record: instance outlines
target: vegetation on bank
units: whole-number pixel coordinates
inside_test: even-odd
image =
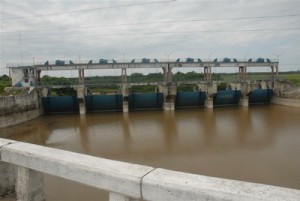
[[[3,95],[4,93],[5,86],[6,87],[10,87],[11,85],[11,81],[10,77],[6,75],[2,75],[1,77],[0,75],[0,95]]]

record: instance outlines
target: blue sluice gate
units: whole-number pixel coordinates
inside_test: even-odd
[[[176,108],[193,107],[204,107],[205,102],[206,94],[205,92],[178,92],[176,96],[175,105]]]
[[[86,96],[85,99],[86,109],[88,112],[95,111],[122,111],[123,103],[123,97],[120,93],[115,95],[100,95]],[[51,96],[49,97],[42,97],[42,103],[43,107],[46,114],[53,113],[62,113],[79,112],[79,104],[76,96]],[[128,97],[129,110],[148,109],[154,109],[163,107],[164,97],[163,93],[146,93],[142,94],[130,94]],[[176,96],[175,105],[176,108],[193,107],[203,107],[205,103],[206,96],[206,92],[178,92]],[[241,91],[237,90],[219,90],[214,99],[214,106],[238,105],[241,97]],[[273,89],[256,89],[250,93],[249,98],[249,104],[257,104],[270,103],[271,99],[274,94]]]
[[[273,98],[274,93],[272,89],[257,89],[253,91],[252,91],[249,96],[249,104],[257,104],[270,103],[272,96]]]
[[[114,95],[89,95],[85,97],[86,106],[86,110],[89,112],[94,111],[121,111],[122,109],[122,104],[123,106],[122,100],[123,96],[121,94],[118,94]]]
[[[132,93],[134,94],[129,94],[128,99],[128,105],[130,110],[145,109],[149,109],[162,108],[163,106],[164,96],[163,98],[163,93],[148,93],[138,94]]]
[[[52,96],[48,97],[43,97],[42,99],[42,103],[44,110],[46,114],[51,113],[61,113],[78,112],[79,110],[79,104],[76,96]]]
[[[239,100],[241,96],[241,91],[239,90],[218,90],[218,91],[214,98],[214,105],[217,106],[233,105],[237,105],[239,104]]]

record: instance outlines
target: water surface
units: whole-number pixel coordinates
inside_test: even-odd
[[[0,130],[0,137],[23,141],[66,150],[112,159],[180,171],[211,176],[273,185],[292,188],[300,189],[300,108],[271,105],[260,105],[247,108],[239,107],[229,107],[210,109],[201,108],[177,110],[173,112],[156,110],[152,111],[137,111],[126,114],[120,113],[94,113],[83,116],[76,114],[65,114],[44,116],[29,122],[13,127]],[[106,200],[108,195],[98,190],[51,176],[46,176],[46,193],[48,201],[85,200]]]

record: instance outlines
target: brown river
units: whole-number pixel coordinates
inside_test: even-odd
[[[216,108],[212,110],[203,108],[177,110],[173,112],[157,110],[149,111],[137,111],[126,114],[120,113],[95,113],[82,116],[78,114],[65,114],[44,116],[26,123],[17,126],[4,129],[0,129],[0,137],[23,141],[66,150],[112,159],[180,171],[210,176],[219,177],[300,189],[300,108],[272,105],[260,105],[247,108],[239,107],[232,107]],[[47,201],[76,201],[87,200],[92,201],[108,199],[108,193],[89,187],[52,176],[46,175],[45,182]]]

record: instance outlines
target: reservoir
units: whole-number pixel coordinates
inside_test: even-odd
[[[178,109],[174,111],[151,110],[141,111],[132,111],[128,113],[116,112],[89,113],[85,115],[73,114],[61,114],[42,116],[29,122],[0,130],[0,137],[22,141],[41,145],[100,157],[190,173],[279,186],[291,188],[300,189],[300,108],[272,105],[258,105],[247,107],[219,107],[212,109],[201,108],[185,109]],[[45,180],[47,201],[74,201],[87,200],[92,201],[108,199],[108,193],[89,187],[52,176],[46,175]]]

